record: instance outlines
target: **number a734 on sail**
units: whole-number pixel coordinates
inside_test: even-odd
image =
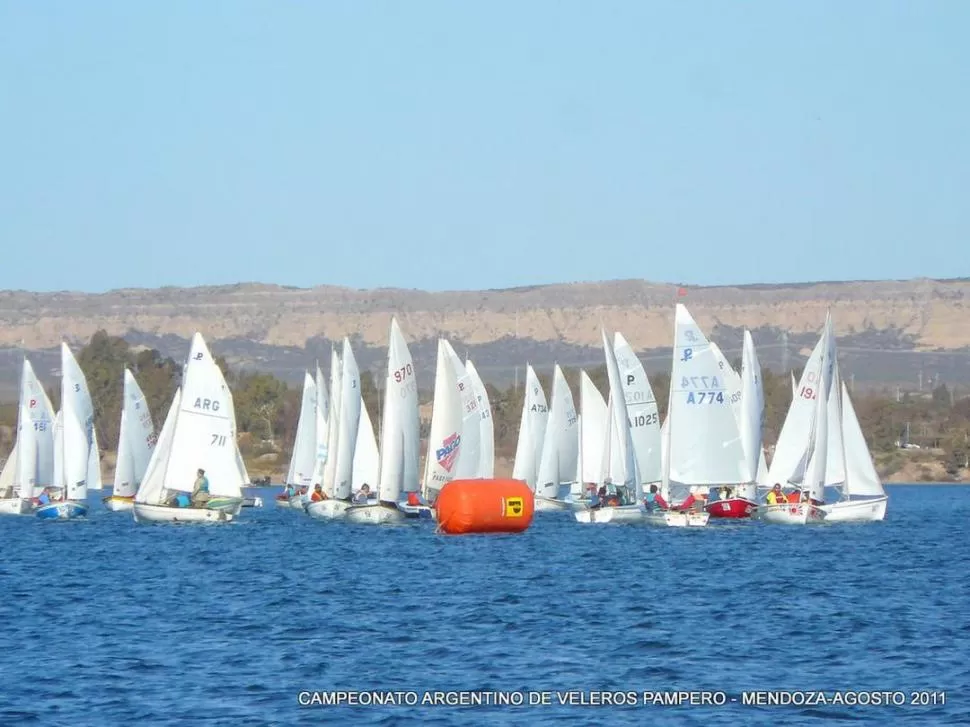
[[[238,514],[243,502],[242,488],[248,479],[236,441],[236,424],[232,396],[219,367],[213,359],[201,335],[197,333],[193,336],[189,357],[183,372],[183,385],[176,393],[135,498],[134,517],[137,522],[228,522]],[[200,469],[209,488],[207,493],[197,488]]]

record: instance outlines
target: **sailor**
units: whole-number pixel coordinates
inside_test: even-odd
[[[669,505],[658,491],[658,488],[656,484],[652,484],[649,491],[644,498],[644,504],[648,512],[658,509],[663,510],[669,509]]]
[[[315,484],[313,492],[310,498],[311,502],[318,502],[327,499],[327,495],[323,493],[322,488],[320,483]]]
[[[767,493],[766,501],[768,505],[779,505],[784,504],[787,500],[782,490],[780,483],[775,483],[772,489]]]
[[[370,493],[370,488],[368,484],[364,483],[360,490],[354,498],[353,502],[356,504],[366,504],[368,501]]]
[[[191,499],[193,505],[204,506],[210,498],[209,486],[209,482],[205,475],[204,469],[200,468],[197,471],[197,477],[194,483]]]

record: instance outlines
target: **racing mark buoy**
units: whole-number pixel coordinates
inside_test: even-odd
[[[531,525],[534,512],[534,495],[526,483],[520,480],[508,479],[468,479],[450,481],[441,489],[435,504],[439,529],[449,534],[500,532],[523,532]]]

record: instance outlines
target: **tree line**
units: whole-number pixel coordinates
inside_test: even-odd
[[[104,450],[114,450],[119,434],[123,371],[129,367],[142,389],[159,431],[182,376],[182,364],[152,349],[134,348],[124,339],[99,330],[76,356],[87,379],[94,406],[98,440]],[[887,391],[872,391],[853,396],[853,403],[873,452],[895,450],[908,423],[912,440],[944,450],[947,469],[952,473],[965,464],[970,450],[970,397],[954,401],[944,383],[926,397],[908,393],[898,398]],[[269,373],[231,368],[223,357],[216,357],[233,395],[243,454],[247,456],[273,451],[281,453],[284,462],[292,447],[302,398],[302,384],[290,385]],[[514,454],[525,391],[523,386],[501,389],[486,383],[494,421],[496,455],[510,457]],[[764,368],[762,378],[765,398],[764,439],[769,445],[776,440],[791,401],[791,379],[789,373],[779,374]],[[379,427],[382,393],[369,370],[361,373],[361,394],[375,427]],[[662,418],[666,413],[670,374],[652,375],[651,382]],[[586,371],[601,393],[609,391],[605,365]],[[17,404],[0,406],[0,423],[16,428]],[[578,408],[579,369],[562,368]],[[429,375],[421,394],[422,403],[432,400],[433,375]],[[547,396],[551,394],[551,374],[537,374]],[[48,389],[55,409],[59,408],[59,387]],[[13,441],[0,442],[5,456]],[[423,434],[427,435],[428,423],[423,422]]]

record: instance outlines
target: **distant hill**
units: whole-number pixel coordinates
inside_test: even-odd
[[[224,355],[233,366],[270,371],[294,383],[317,358],[327,368],[331,341],[350,336],[362,368],[381,369],[390,315],[397,315],[417,361],[421,388],[432,386],[436,337],[447,336],[460,354],[471,356],[485,379],[501,386],[521,376],[525,362],[547,370],[556,361],[569,366],[600,366],[600,326],[623,332],[652,372],[668,369],[673,303],[684,301],[700,324],[732,359],[739,355],[742,328],[751,327],[762,363],[781,371],[801,364],[813,343],[829,308],[834,316],[843,374],[859,384],[917,387],[921,372],[924,388],[943,381],[951,385],[970,385],[970,279],[834,282],[687,288],[683,297],[678,295],[679,286],[634,280],[548,285],[500,290],[441,292],[395,289],[360,290],[330,286],[307,289],[250,283],[213,287],[114,290],[101,294],[0,291],[0,396],[9,399],[17,385],[22,344],[43,377],[57,366],[56,348],[62,337],[79,347],[99,328],[181,360],[194,330],[203,332],[215,353]]]

